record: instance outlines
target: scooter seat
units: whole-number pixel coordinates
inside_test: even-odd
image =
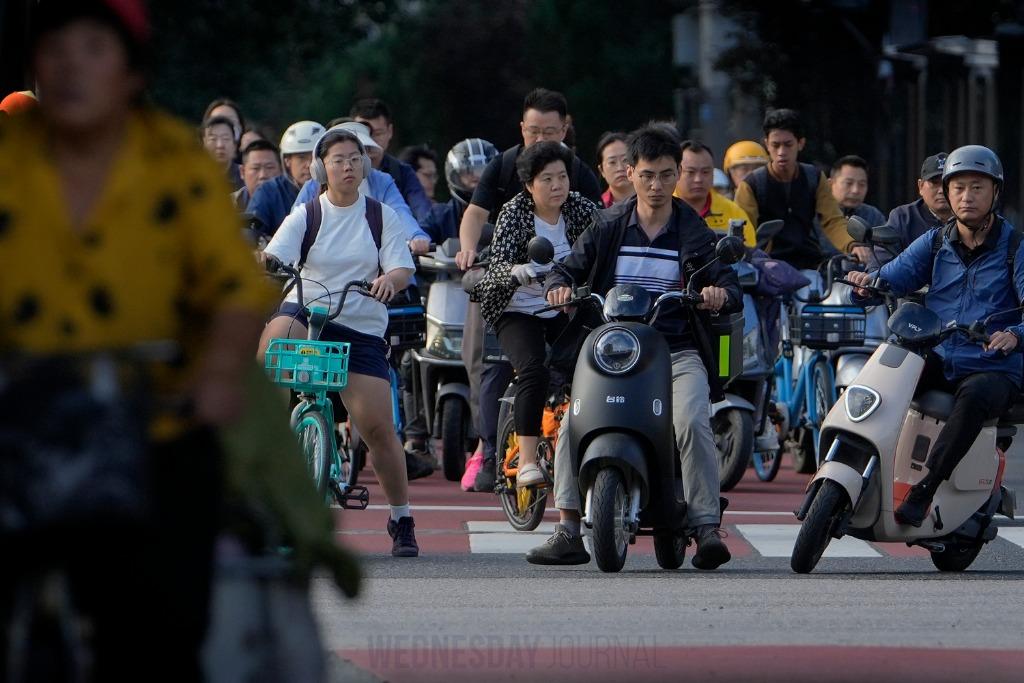
[[[940,421],[947,421],[953,409],[955,399],[952,394],[935,390],[925,392],[913,400],[910,407],[924,415]]]

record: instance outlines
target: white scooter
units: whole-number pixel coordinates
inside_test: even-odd
[[[1016,431],[1015,424],[1024,423],[1024,405],[1015,405],[1004,418],[986,423],[971,448],[957,466],[949,480],[940,484],[927,517],[919,528],[897,523],[893,514],[911,487],[927,474],[926,458],[953,406],[953,395],[931,390],[915,398],[915,390],[925,363],[924,354],[952,334],[961,333],[975,343],[985,343],[987,321],[1010,312],[1005,312],[968,326],[952,323],[944,327],[936,314],[917,303],[904,303],[887,322],[893,336],[874,353],[823,422],[820,437],[821,453],[828,453],[810,484],[804,501],[796,516],[803,522],[790,560],[795,573],[812,572],[832,538],[850,535],[870,542],[897,542],[926,547],[936,568],[943,571],[963,571],[974,561],[983,545],[996,537],[997,529],[991,522],[997,512],[1012,518],[1016,502],[1013,493],[1002,486],[1006,452]],[[882,295],[879,288],[865,288]]]

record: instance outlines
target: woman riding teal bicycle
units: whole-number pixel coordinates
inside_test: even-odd
[[[349,343],[348,384],[339,392],[351,419],[373,454],[375,471],[392,510],[387,529],[393,540],[393,556],[414,556],[419,555],[409,503],[404,451],[392,424],[391,412],[379,410],[381,405],[391,405],[387,342],[383,338],[389,317],[385,303],[408,285],[414,267],[399,218],[390,207],[369,201],[359,188],[372,168],[363,146],[353,132],[335,128],[326,132],[315,147],[311,172],[323,189],[317,199],[291,212],[264,251],[263,258],[299,265],[305,282],[303,302],[299,302],[294,288],[267,325],[261,339],[259,357],[262,361],[271,339],[287,338],[306,339],[307,331],[306,306],[314,303],[335,310],[346,283],[358,280],[369,282],[371,297],[348,297],[338,323],[327,323],[321,340]],[[370,222],[371,212],[379,212],[379,234],[375,234]]]

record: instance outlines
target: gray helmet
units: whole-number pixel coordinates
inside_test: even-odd
[[[969,172],[978,173],[992,178],[996,185],[997,190],[1001,189],[1003,182],[1003,167],[1001,161],[993,151],[986,147],[978,145],[967,145],[956,149],[946,158],[942,176],[943,187],[948,197],[948,184],[951,178],[956,175]]]
[[[468,202],[478,181],[484,169],[491,160],[498,155],[498,150],[488,141],[478,138],[469,138],[457,143],[448,153],[445,164],[445,174],[448,185],[452,192],[457,194]],[[467,185],[468,175],[476,178],[472,185]]]

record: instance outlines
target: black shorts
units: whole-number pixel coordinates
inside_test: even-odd
[[[324,341],[350,343],[348,373],[377,377],[390,382],[389,364],[388,360],[390,349],[388,344],[382,337],[366,334],[340,324],[331,322],[327,324],[320,337]],[[271,319],[282,317],[292,318],[308,328],[308,320],[304,310],[297,303],[284,301]]]

